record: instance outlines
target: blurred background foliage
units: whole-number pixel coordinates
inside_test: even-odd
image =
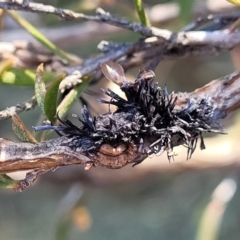
[[[240,210],[238,206],[240,195],[237,185],[239,181],[239,169],[234,167],[201,168],[193,167],[181,169],[181,160],[186,158],[186,149],[179,150],[174,163],[168,164],[166,155],[157,158],[147,159],[141,165],[134,168],[128,167],[118,170],[96,169],[86,172],[79,166],[66,167],[42,177],[35,185],[21,193],[16,193],[11,190],[0,190],[0,239],[23,240],[33,239],[37,240],[48,239],[66,240],[81,239],[105,239],[138,239],[203,240],[222,239],[238,240],[240,236]],[[156,71],[156,75],[160,85],[166,85],[170,91],[191,91],[207,83],[211,80],[231,73],[239,67],[234,62],[233,53],[224,52],[216,56],[204,56],[162,61]],[[167,1],[145,0],[144,5],[152,25],[173,30],[178,30],[198,16],[212,12],[224,12],[232,10],[233,6],[227,5],[224,0],[200,1],[187,0]],[[195,162],[222,161],[227,162],[240,157],[234,153],[238,150],[240,124],[238,112],[221,121],[229,135],[207,139],[207,149],[203,151],[197,151],[188,163],[192,166]],[[74,53],[83,59],[97,53],[97,44],[102,40],[110,40],[120,42],[133,42],[141,37],[131,32],[122,30],[96,35],[92,32],[85,33],[82,29],[79,33],[79,40],[67,38],[58,42],[56,35],[53,41],[66,51]],[[93,13],[98,6],[115,15],[134,21],[139,21],[135,10],[133,1],[101,0],[90,1],[86,0],[54,0],[40,2],[54,6],[71,9],[78,12]],[[34,87],[7,85],[0,84],[0,110],[27,100],[34,94]],[[28,20],[38,29],[53,31],[60,26],[75,26],[76,32],[82,23],[75,21],[60,21],[55,16],[25,13],[20,14]],[[30,37],[22,31],[16,33],[20,28],[9,17],[3,16],[1,23],[1,41],[19,40]],[[90,88],[94,92],[90,94],[83,93],[89,104],[94,107],[95,113],[104,113],[107,109],[99,104],[97,100],[101,87],[106,87],[109,83],[104,79]],[[42,119],[39,107],[19,115],[28,128],[41,124]],[[0,121],[0,136],[11,139],[16,140],[11,127],[11,120]],[[80,102],[76,101],[68,114],[70,118],[72,113],[80,113]],[[136,68],[126,73],[129,78],[135,77],[140,68]],[[219,184],[223,187],[218,195],[212,194]],[[166,11],[157,11],[158,7],[168,7]],[[231,182],[220,182],[229,177]],[[164,14],[172,17],[161,19]],[[87,23],[86,28],[91,27],[91,23]]]

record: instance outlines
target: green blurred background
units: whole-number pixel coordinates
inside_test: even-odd
[[[173,163],[169,164],[165,155],[158,158],[147,159],[139,166],[133,168],[129,166],[119,170],[95,169],[85,172],[81,166],[66,167],[43,176],[31,187],[21,193],[16,193],[11,190],[0,190],[0,239],[23,240],[40,240],[47,239],[68,240],[81,239],[88,240],[133,239],[142,240],[146,239],[183,240],[240,239],[240,210],[239,206],[240,192],[236,187],[239,181],[239,170],[235,163],[239,161],[239,132],[240,124],[237,112],[221,122],[229,134],[225,136],[211,137],[206,140],[207,149],[203,151],[198,150],[190,161],[186,162],[186,149],[177,150],[178,154]],[[157,79],[162,86],[167,85],[170,91],[191,91],[207,83],[212,80],[231,73],[236,69],[230,52],[225,52],[215,56],[202,56],[162,61],[156,71]],[[145,5],[149,12],[150,19],[155,26],[172,30],[178,30],[198,15],[216,11],[206,4],[214,1],[200,1],[184,0],[175,2],[146,0]],[[127,31],[122,30],[96,35],[79,32],[79,38],[84,37],[80,42],[69,39],[65,42],[60,40],[60,45],[66,50],[85,58],[97,53],[97,44],[102,40],[111,40],[119,42],[133,42],[142,37]],[[57,0],[45,3],[60,7],[68,8],[78,12],[93,13],[97,7],[101,7],[115,15],[124,17],[130,20],[138,21],[132,1],[103,0],[85,1]],[[34,94],[34,88],[0,85],[0,110],[27,100]],[[55,16],[29,14],[23,13],[24,17],[29,20],[41,30],[42,26],[53,30],[59,26],[79,26],[83,23],[59,21]],[[166,4],[158,6],[176,6],[180,3],[182,10],[173,17],[165,20],[156,20],[162,13],[153,11],[157,4]],[[28,127],[39,125],[41,113],[38,107],[31,111],[22,113],[19,116]],[[224,178],[231,178],[234,184],[227,185],[221,192],[220,196],[224,197],[235,194],[229,203],[212,194]],[[14,33],[16,27],[9,19],[2,23],[1,41],[7,41],[3,35],[11,33],[16,40],[20,37]],[[0,136],[14,140],[16,139],[12,132],[10,120],[0,121]],[[87,96],[88,102],[101,112],[107,111],[103,107],[99,106],[95,96]],[[97,92],[108,84],[105,79],[92,88]],[[228,4],[226,8],[217,8],[222,1],[215,1],[215,6],[219,12],[233,10]],[[69,113],[80,113],[80,105],[77,101]],[[140,67],[127,72],[129,78],[136,75]],[[208,167],[207,162],[216,163],[214,167]],[[168,8],[169,13],[175,8]],[[217,224],[222,218],[222,224]]]

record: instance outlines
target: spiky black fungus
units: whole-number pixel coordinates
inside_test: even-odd
[[[105,104],[115,105],[118,109],[114,112],[110,112],[96,117],[92,117],[85,106],[81,111],[83,120],[76,116],[83,125],[79,127],[68,120],[59,119],[59,126],[48,126],[48,128],[55,130],[61,135],[64,135],[72,139],[71,144],[68,146],[74,149],[79,148],[84,152],[90,154],[98,151],[102,143],[108,143],[113,146],[123,142],[127,144],[132,143],[136,145],[140,153],[147,154],[160,154],[166,150],[171,150],[174,146],[183,145],[188,148],[187,158],[190,158],[196,147],[198,138],[200,138],[200,145],[201,149],[205,148],[202,135],[203,132],[222,132],[221,127],[211,128],[211,118],[213,114],[213,110],[211,106],[211,99],[203,99],[199,101],[190,98],[184,109],[178,110],[174,109],[177,98],[172,94],[168,94],[167,90],[159,87],[158,84],[153,82],[155,74],[151,71],[141,71],[134,83],[124,81],[120,87],[126,96],[126,100],[115,93],[110,89],[103,90],[105,94],[110,97],[110,100],[99,100]]]

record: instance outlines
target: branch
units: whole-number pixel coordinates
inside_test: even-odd
[[[165,43],[163,44],[162,40],[156,37],[147,38],[132,44],[118,44],[116,47],[109,43],[108,51],[105,51],[104,55],[97,56],[86,60],[81,65],[72,67],[66,67],[65,70],[70,75],[77,72],[80,77],[87,75],[94,77],[98,76],[97,80],[102,77],[99,73],[99,66],[107,61],[111,60],[120,62],[124,69],[128,69],[133,66],[138,66],[144,64],[150,60],[159,58],[161,59],[172,59],[194,55],[214,55],[224,50],[230,50],[239,44],[240,44],[240,32],[229,33],[228,30],[220,30],[222,31],[207,32],[203,31],[185,32],[181,32],[172,35],[171,42]],[[70,83],[68,78],[67,82],[63,82],[61,85],[61,89],[62,93],[68,86],[75,86],[74,82]],[[153,64],[154,69],[158,64]],[[97,70],[99,74],[95,74]]]
[[[213,119],[216,120],[224,118],[231,113],[236,110],[240,107],[240,72],[237,71],[227,76],[214,80],[202,87],[197,89],[190,93],[181,93],[177,94],[178,99],[177,102],[177,106],[182,108],[186,105],[189,98],[199,99],[205,99],[211,97],[213,101],[213,108],[215,109]]]
[[[40,175],[46,172],[56,169],[57,167],[78,164],[83,164],[86,171],[95,166],[100,166],[110,168],[120,168],[130,164],[136,164],[148,157],[147,153],[138,149],[142,143],[129,144],[120,142],[122,140],[116,140],[101,144],[97,151],[94,151],[89,155],[88,151],[98,142],[88,142],[84,143],[84,138],[79,139],[81,134],[76,136],[78,129],[66,121],[68,131],[67,135],[40,143],[17,143],[3,139],[0,142],[0,173],[7,173],[24,170],[31,170],[23,181],[20,182],[17,190],[22,190],[33,182]],[[230,113],[240,107],[240,72],[236,72],[223,78],[211,81],[210,83],[190,93],[179,93],[171,96],[177,96],[177,101],[175,107],[175,111],[179,111],[186,112],[195,103],[204,100],[212,102],[212,113],[207,121],[214,123],[219,119],[226,117]],[[143,148],[152,144],[158,137],[143,138],[144,144]],[[174,132],[174,136],[171,143],[173,147],[179,145],[179,139],[175,137],[177,132]],[[88,152],[83,152],[84,144],[87,144]],[[55,128],[59,131],[63,131],[63,125]],[[179,135],[181,140],[185,133],[180,131]],[[86,111],[83,116],[89,121]],[[102,115],[97,119],[104,119],[106,115]],[[69,131],[73,131],[75,135],[72,136]],[[199,109],[201,114],[205,109]],[[209,131],[214,131],[214,129],[209,129]],[[168,150],[164,146],[163,150]],[[117,113],[111,113],[112,116]],[[189,106],[189,100],[191,103]]]
[[[203,152],[199,147],[195,151],[193,156],[190,160],[186,161],[186,147],[178,147],[173,151],[176,151],[178,155],[174,162],[169,163],[166,159],[166,155],[159,156],[155,156],[134,168],[128,167],[124,168],[124,171],[110,171],[102,168],[97,171],[90,171],[86,172],[80,167],[71,167],[62,169],[62,171],[57,171],[53,174],[49,174],[42,179],[49,182],[54,183],[58,185],[66,181],[70,183],[84,180],[95,185],[106,185],[118,182],[128,181],[129,180],[138,181],[142,178],[144,179],[153,174],[179,174],[200,171],[216,170],[222,173],[228,173],[234,170],[238,170],[240,166],[240,150],[238,144],[239,139],[238,134],[240,130],[240,124],[236,124],[235,126],[228,129],[228,136],[216,136],[205,139],[206,148]]]

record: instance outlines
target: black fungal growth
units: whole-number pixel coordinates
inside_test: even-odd
[[[205,132],[213,132],[222,133],[222,129],[218,124],[215,128],[211,127],[211,121],[213,114],[213,109],[211,105],[211,98],[198,101],[194,99],[190,99],[185,108],[178,110],[174,109],[177,99],[173,94],[169,94],[166,88],[159,87],[157,83],[154,83],[154,72],[147,70],[141,71],[134,83],[128,82],[117,69],[112,68],[108,71],[114,71],[110,74],[118,79],[118,84],[126,96],[126,100],[115,93],[110,89],[102,90],[111,100],[100,100],[103,104],[115,105],[118,109],[114,112],[110,112],[96,117],[92,117],[85,106],[81,111],[82,119],[75,115],[82,124],[82,126],[78,127],[68,120],[59,119],[59,126],[47,126],[47,128],[57,131],[59,135],[62,135],[72,139],[71,143],[66,144],[73,149],[78,149],[90,155],[97,152],[103,143],[107,143],[113,146],[116,146],[121,143],[130,144],[134,144],[137,148],[138,152],[149,155],[154,154],[160,155],[164,151],[171,151],[174,146],[183,145],[187,147],[187,158],[190,158],[196,147],[199,138],[201,150],[205,148],[202,133]],[[170,161],[171,156],[168,155]],[[122,81],[119,81],[121,77]]]

